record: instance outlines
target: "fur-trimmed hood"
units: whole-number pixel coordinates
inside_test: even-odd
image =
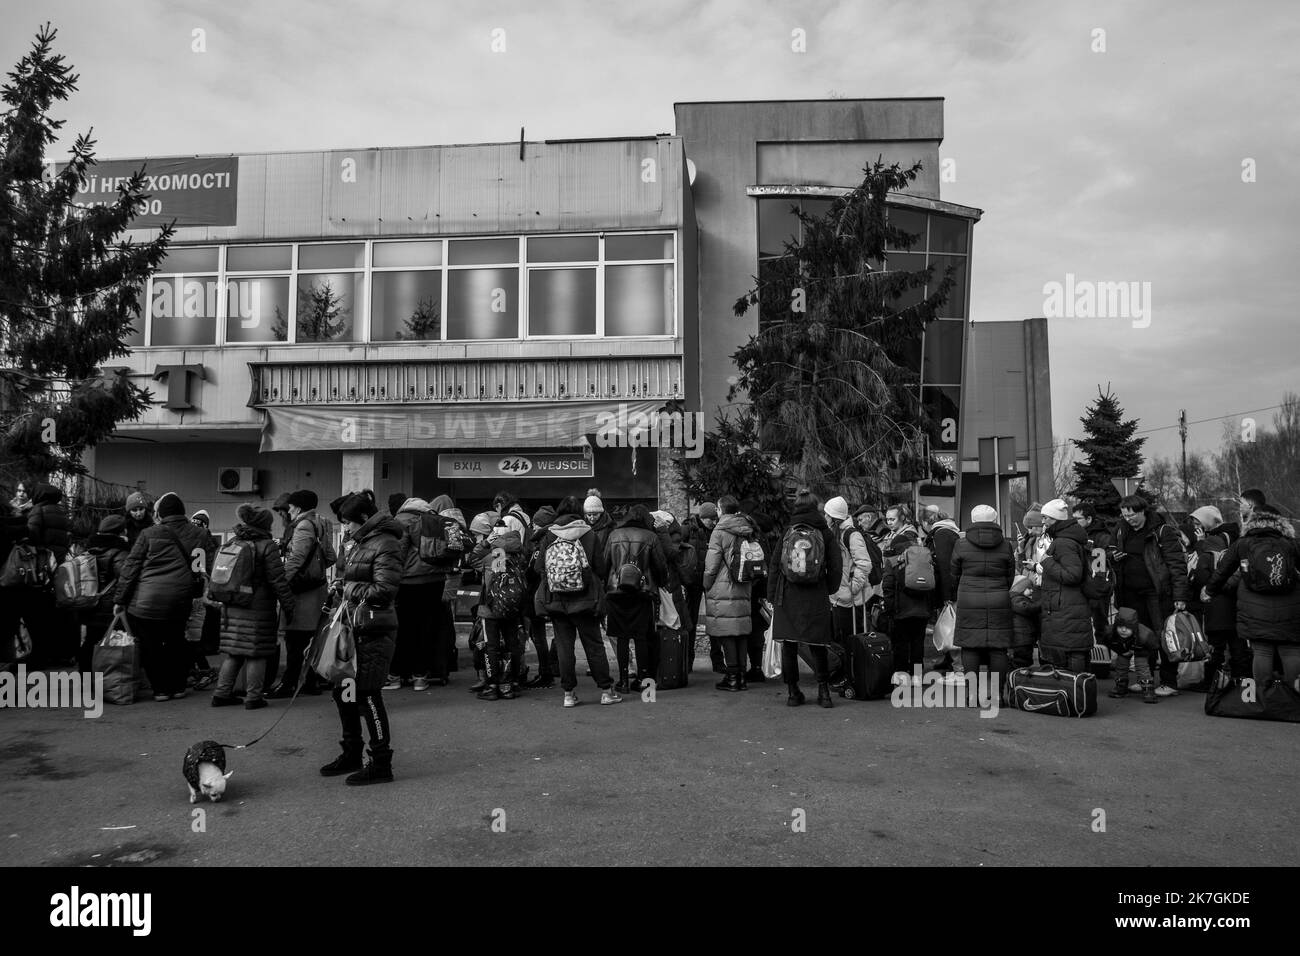
[[[1279,515],[1272,514],[1255,511],[1244,524],[1243,534],[1249,534],[1270,529],[1279,533],[1285,537],[1293,540],[1297,537],[1292,523]]]

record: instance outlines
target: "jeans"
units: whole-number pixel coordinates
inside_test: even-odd
[[[981,649],[959,649],[963,671],[977,675],[981,666],[987,666],[990,672],[998,674],[1000,686],[1005,685],[1005,677],[1009,669],[1009,658],[1007,649],[997,648],[985,648]]]
[[[357,692],[355,701],[344,701],[345,690],[340,685],[331,692],[339,714],[344,742],[354,742],[359,746],[361,742],[361,723],[364,718],[370,738],[370,751],[372,756],[380,756],[391,753],[391,729],[381,691]]]
[[[1145,649],[1140,648],[1121,653],[1117,651],[1112,666],[1112,674],[1117,684],[1121,682],[1128,683],[1129,679],[1130,664],[1135,672],[1139,683],[1144,685],[1152,682],[1152,674],[1148,655]]]
[[[435,658],[439,649],[437,645],[437,620],[440,614],[442,583],[437,582],[422,584],[403,584],[399,586],[396,602],[398,625],[394,658],[392,666],[394,675],[406,679],[417,676],[429,676],[433,670]]]
[[[188,607],[182,614],[172,618],[159,620],[140,618],[128,613],[127,617],[129,628],[140,644],[142,665],[155,694],[172,696],[185,691],[192,653],[184,634],[189,614]]]
[[[575,642],[580,639],[596,685],[603,691],[614,685],[609,672],[609,663],[597,618],[593,612],[571,615],[557,614],[551,615],[559,657],[561,686],[565,692],[571,692],[577,687]]]
[[[798,642],[786,640],[782,642],[782,679],[789,685],[797,685],[799,681],[799,669]],[[829,665],[827,647],[820,644],[811,644],[807,647],[812,658],[815,676],[818,683],[829,682]]]
[[[1089,673],[1090,655],[1089,650],[1068,651],[1060,649],[1039,647],[1040,662],[1077,674]]]
[[[245,682],[246,702],[252,702],[264,698],[268,659],[226,654],[222,662],[213,696],[219,698],[228,698],[232,696],[235,682],[241,666],[245,669]]]
[[[499,619],[485,618],[479,634],[487,684],[494,685],[513,682],[518,673],[518,663],[524,650],[520,637],[521,618]]]
[[[750,635],[723,636],[719,639],[724,655],[724,664],[727,676],[732,677],[737,677],[745,672]]]
[[[924,666],[924,653],[925,631],[927,622],[925,618],[907,618],[894,620],[890,636],[893,650],[895,672],[902,671],[911,675],[915,666]]]
[[[657,678],[660,653],[657,628],[647,633],[632,636],[620,635],[615,639],[616,655],[620,681],[625,681],[629,678],[630,658],[630,645],[635,646],[636,651],[637,671],[636,678],[640,680]]]
[[[553,645],[548,647],[545,619],[535,617],[525,618],[525,624],[529,637],[532,641],[537,652],[539,678],[554,677],[558,671],[558,661],[556,657],[556,650]]]
[[[1251,641],[1253,656],[1253,676],[1257,689],[1257,694],[1261,694],[1274,674],[1274,662],[1275,656],[1280,658],[1285,682],[1293,689],[1297,689],[1297,681],[1300,677],[1300,645],[1255,639]]]

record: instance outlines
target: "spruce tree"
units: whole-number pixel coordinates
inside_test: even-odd
[[[136,419],[148,405],[149,394],[122,375],[106,375],[102,367],[108,360],[130,354],[126,343],[141,312],[140,295],[147,278],[163,259],[173,230],[165,227],[154,241],[138,245],[120,238],[146,196],[142,170],[119,188],[113,200],[89,209],[73,204],[94,164],[94,142],[87,133],[77,137],[65,165],[47,175],[47,155],[65,121],[50,118],[51,107],[76,91],[78,78],[53,49],[57,33],[48,23],[39,30],[30,51],[9,74],[1,96],[7,110],[0,117],[0,481],[11,487],[23,478],[84,474],[81,452],[110,436],[119,421]]]
[[[747,392],[764,450],[775,452],[797,481],[821,493],[845,493],[859,500],[874,498],[889,470],[906,475],[944,474],[944,468],[918,455],[927,438],[937,438],[936,424],[919,404],[919,375],[907,358],[954,284],[950,272],[934,285],[930,295],[914,305],[901,306],[901,296],[930,282],[933,268],[913,270],[890,269],[886,248],[908,250],[920,237],[904,233],[887,222],[887,195],[906,189],[919,175],[920,163],[906,169],[876,160],[855,190],[837,199],[823,217],[800,212],[802,238],[786,241],[784,257],[772,263],[767,275],[734,305],[738,317],[756,305],[760,307],[760,330],[733,357],[740,374],[728,398]]]
[[[760,510],[778,520],[783,519],[787,510],[783,489],[783,477],[773,465],[771,457],[758,448],[758,425],[751,412],[743,411],[733,420],[730,416],[718,416],[716,430],[705,434],[702,454],[698,459],[680,458],[673,461],[686,494],[696,501],[717,501],[721,495],[730,494],[741,500],[751,497],[760,503]]]
[[[441,330],[440,306],[432,297],[419,300],[415,309],[405,321],[405,331],[397,331],[395,338],[399,340],[424,341],[441,338]]]
[[[338,341],[346,339],[351,330],[351,309],[344,306],[341,294],[334,290],[329,280],[323,280],[298,293],[297,342],[321,342]]]
[[[1083,440],[1072,440],[1085,459],[1072,465],[1078,480],[1070,493],[1081,502],[1091,503],[1102,516],[1118,518],[1120,496],[1110,481],[1114,478],[1133,477],[1139,473],[1143,460],[1142,448],[1147,439],[1134,436],[1140,422],[1136,419],[1124,420],[1124,411],[1108,385],[1104,394],[1099,387],[1099,397],[1089,406],[1081,420],[1086,436]]]

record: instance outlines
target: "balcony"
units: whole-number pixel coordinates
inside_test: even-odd
[[[406,404],[419,405],[454,403],[550,402],[566,400],[652,399],[665,401],[683,398],[683,358],[669,355],[640,358],[567,358],[522,360],[400,361],[361,363],[249,363],[251,387],[249,407],[308,405]]]

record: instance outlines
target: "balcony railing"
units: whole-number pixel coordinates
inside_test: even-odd
[[[249,406],[356,404],[424,404],[454,402],[528,402],[568,400],[649,399],[683,399],[683,361],[679,355],[641,358],[577,358],[521,360],[469,360],[436,362],[312,363],[249,363],[252,385]]]

